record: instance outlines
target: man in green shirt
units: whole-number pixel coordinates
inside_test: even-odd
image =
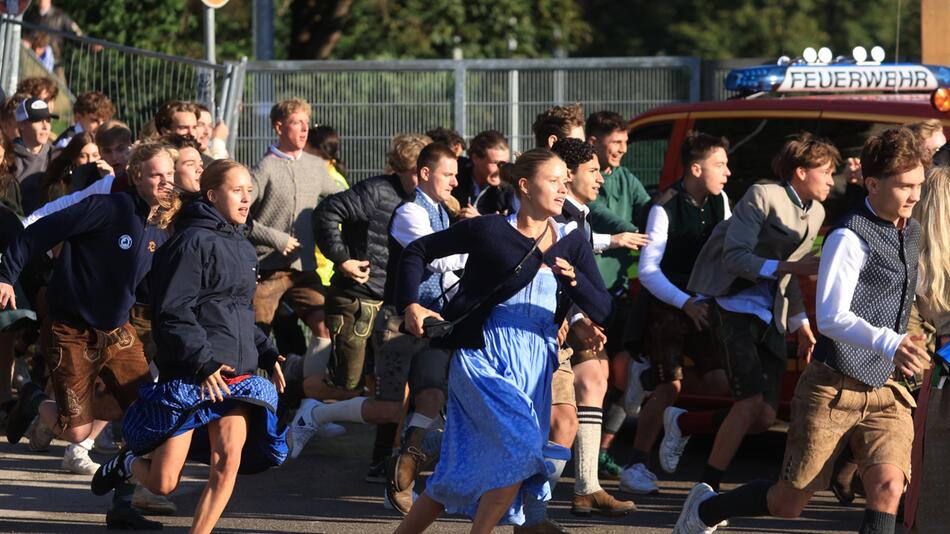
[[[610,111],[598,111],[586,118],[585,130],[588,142],[594,147],[604,180],[596,199],[590,203],[590,226],[593,232],[612,235],[623,232],[639,232],[639,226],[644,223],[651,198],[637,178],[627,169],[619,165],[627,150],[628,130],[626,121],[618,114]],[[623,333],[632,305],[627,289],[629,282],[627,273],[635,260],[630,249],[609,249],[595,257],[606,286],[615,295],[614,310],[606,331],[607,339],[606,352],[612,361],[611,368],[617,364],[628,367],[631,356],[623,348]],[[604,479],[617,479],[622,471],[608,451],[612,441],[627,415],[622,405],[620,390],[610,387],[604,401],[601,447],[599,458],[599,476]]]
[[[585,127],[588,140],[593,146],[600,162],[604,183],[597,198],[589,204],[592,230],[597,233],[614,234],[622,232],[638,232],[651,198],[637,177],[629,170],[619,165],[627,149],[628,132],[626,122],[619,114],[607,111],[592,113],[588,118]],[[627,287],[628,281],[626,274],[633,262],[631,251],[627,249],[612,249],[596,257],[597,263],[608,289],[616,294]]]

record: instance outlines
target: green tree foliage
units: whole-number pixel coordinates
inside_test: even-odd
[[[463,0],[358,0],[353,3],[351,15],[332,54],[333,58],[451,58],[455,47],[460,48],[465,58],[551,57],[560,49],[570,52],[589,42],[589,27],[580,17],[580,6],[573,0],[495,0],[491,2],[474,2]]]
[[[789,55],[794,58],[807,46],[828,46],[838,55],[850,55],[852,47],[882,45],[887,51],[889,60],[894,60],[896,39],[898,0],[871,2],[860,0],[723,0],[712,3],[700,0],[670,0],[663,2],[640,0],[617,2],[610,0],[583,0],[584,18],[595,30],[592,43],[578,51],[579,55],[604,56],[621,55],[696,55],[708,59]],[[916,58],[920,56],[920,1],[901,1],[900,58]]]
[[[835,53],[848,55],[854,45],[883,45],[893,60],[899,0],[721,0],[713,3],[703,0],[494,0],[490,2],[463,0],[275,0],[275,53],[278,58],[319,59],[451,58],[456,47],[468,58],[550,57],[561,50],[573,56],[690,55],[711,59],[789,55],[795,57],[806,46],[830,46]],[[97,0],[93,8],[87,0],[56,0],[56,4],[69,12],[88,34],[132,46],[198,58],[203,57],[201,0]],[[243,55],[253,56],[252,17],[254,0],[232,0],[216,13],[218,58],[235,59]],[[917,58],[920,54],[920,1],[901,0],[900,57]]]

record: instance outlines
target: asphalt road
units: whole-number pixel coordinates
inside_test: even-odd
[[[239,477],[235,493],[216,531],[266,533],[287,532],[369,534],[392,532],[399,522],[397,514],[383,507],[382,486],[363,482],[374,434],[369,426],[349,425],[349,434],[336,439],[312,442],[299,459],[263,474]],[[48,453],[31,453],[25,445],[10,446],[4,439],[0,440],[0,532],[47,532],[80,533],[105,532],[104,515],[109,499],[94,497],[88,488],[89,477],[67,474],[59,468],[65,443],[57,441]],[[700,475],[712,440],[696,437],[688,446],[677,475],[661,480],[660,495],[636,498],[639,511],[621,519],[579,518],[570,515],[571,467],[557,488],[551,508],[552,517],[573,532],[588,534],[606,532],[669,533],[688,490]],[[860,501],[851,507],[841,507],[829,493],[820,493],[800,520],[738,519],[722,532],[739,534],[856,532],[862,515]],[[784,433],[773,432],[747,440],[723,486],[726,490],[736,483],[757,478],[774,478],[784,447]],[[179,489],[170,498],[180,507],[177,515],[157,518],[164,523],[166,532],[187,532],[191,516],[203,485],[207,467],[189,463]],[[468,521],[460,517],[444,517],[429,530],[436,533],[467,532]],[[617,449],[630,442],[630,428],[621,433]],[[603,484],[610,491],[617,492],[616,482]],[[511,532],[510,526],[496,531]]]

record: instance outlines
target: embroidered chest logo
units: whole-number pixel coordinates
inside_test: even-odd
[[[118,241],[118,245],[120,249],[125,250],[129,250],[132,246],[132,238],[127,234],[123,234]]]
[[[150,240],[148,244],[148,248],[149,252],[154,253],[157,247],[156,243],[152,240]]]

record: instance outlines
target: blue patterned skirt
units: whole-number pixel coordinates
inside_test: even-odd
[[[253,474],[281,464],[285,461],[288,451],[284,432],[278,432],[276,411],[278,400],[277,391],[271,382],[261,376],[249,375],[229,383],[231,395],[222,402],[201,401],[200,383],[190,380],[179,379],[142,385],[138,398],[126,411],[123,421],[123,430],[126,441],[133,454],[140,456],[153,451],[170,438],[194,429],[188,459],[206,464],[210,463],[210,444],[207,431],[207,424],[223,417],[243,403],[252,406],[246,442],[242,451],[240,474]]]

